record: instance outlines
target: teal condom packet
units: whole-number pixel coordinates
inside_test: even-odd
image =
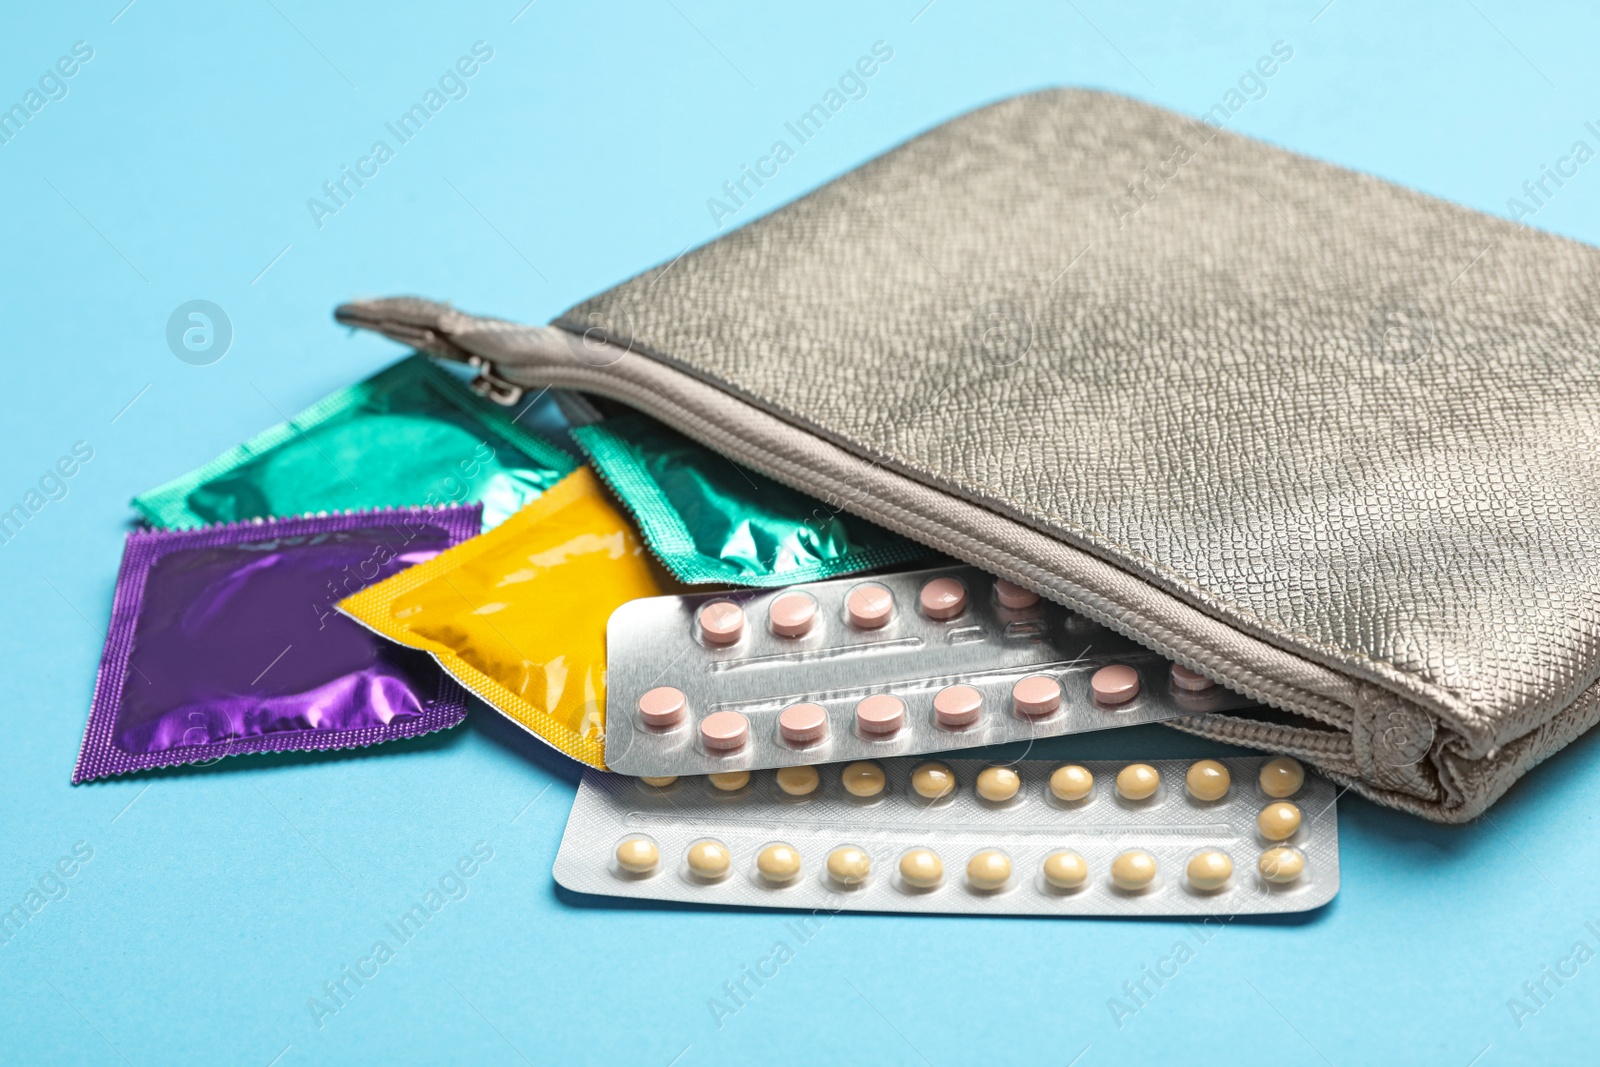
[[[634,412],[571,430],[597,471],[636,521],[646,542],[668,570],[683,583],[773,587],[884,568],[933,555],[930,550],[860,518],[837,511],[822,502],[739,465],[646,416]]]
[[[548,414],[560,418],[547,394],[532,403],[551,407],[552,412],[511,411],[473,393],[464,382],[417,354],[321,400],[287,422],[272,427],[190,473],[136,497],[132,503],[155,528],[185,528],[255,519],[388,507],[482,504],[484,529],[493,527],[545,492],[578,466],[577,458],[522,426]]]

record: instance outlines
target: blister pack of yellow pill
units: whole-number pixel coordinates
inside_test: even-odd
[[[680,778],[637,778],[587,771],[575,800],[555,863],[555,880],[570,890],[600,895],[730,905],[821,910],[1053,916],[1196,916],[1302,912],[1327,904],[1339,890],[1336,787],[1288,757],[1230,757],[1195,761],[1093,762],[892,759]]]
[[[392,641],[427,652],[468,689],[544,742],[592,767],[604,767],[606,624],[613,609],[630,600],[678,591],[587,467],[576,471],[494,529],[340,602],[338,610]]]

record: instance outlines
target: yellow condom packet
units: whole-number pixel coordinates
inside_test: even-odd
[[[428,652],[462,685],[542,741],[592,767],[604,768],[606,628],[611,611],[627,601],[681,590],[652,557],[631,524],[588,467],[581,467],[495,528],[339,602],[338,610],[394,642]]]

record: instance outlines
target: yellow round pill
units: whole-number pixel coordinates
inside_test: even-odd
[[[1155,879],[1157,868],[1155,858],[1148,852],[1141,850],[1130,850],[1117,855],[1111,866],[1111,875],[1113,882],[1118,888],[1129,891],[1138,891],[1147,888]]]
[[[829,854],[826,865],[828,873],[832,879],[842,885],[849,886],[858,885],[865,881],[870,872],[871,864],[870,857],[861,849],[850,846],[836,848]]]
[[[1305,862],[1303,855],[1295,848],[1280,846],[1263,851],[1258,861],[1258,869],[1263,879],[1271,884],[1288,884],[1298,879],[1304,870]]]
[[[639,780],[644,784],[653,787],[661,788],[671,785],[677,780],[677,776],[642,776]]]
[[[757,856],[756,864],[759,874],[767,881],[777,883],[791,881],[801,870],[801,862],[799,853],[795,848],[785,843],[774,843],[763,848]]]
[[[775,779],[780,790],[790,796],[808,796],[818,788],[820,778],[817,769],[811,766],[783,767],[776,772]]]
[[[842,771],[841,782],[847,792],[858,798],[868,798],[878,796],[885,788],[886,778],[883,769],[875,763],[868,761],[859,761],[848,764]]]
[[[971,857],[967,866],[967,881],[976,889],[984,891],[992,891],[1003,887],[1011,878],[1012,866],[1009,857],[1003,852],[996,850],[982,850]]]
[[[1050,777],[1049,784],[1052,793],[1057,799],[1067,802],[1075,802],[1089,795],[1093,788],[1094,780],[1093,774],[1086,768],[1080,765],[1065,765],[1056,769]]]
[[[742,789],[747,785],[750,779],[749,771],[734,771],[714,773],[708,775],[708,779],[714,788],[720,791],[730,792]]]
[[[1231,877],[1233,866],[1229,855],[1217,850],[1206,850],[1195,855],[1189,860],[1186,870],[1187,879],[1194,888],[1204,891],[1211,891],[1224,887]]]
[[[921,889],[931,888],[941,883],[943,872],[942,861],[936,853],[927,848],[917,848],[906,852],[899,861],[899,871],[902,879],[907,885]]]
[[[633,837],[624,840],[616,847],[615,855],[617,864],[620,869],[631,874],[644,874],[653,871],[659,862],[659,850],[655,842],[646,837]]]
[[[1207,802],[1219,800],[1227,794],[1231,785],[1231,775],[1227,768],[1217,760],[1205,759],[1193,763],[1186,774],[1186,783],[1188,791],[1195,799]]]
[[[731,865],[731,856],[726,846],[715,840],[702,840],[691,845],[686,856],[686,863],[691,873],[697,877],[704,879],[716,879],[726,875]]]
[[[1069,850],[1062,850],[1048,855],[1043,863],[1043,876],[1049,885],[1058,889],[1075,889],[1081,887],[1088,879],[1088,865],[1081,855]]]
[[[1266,806],[1258,815],[1258,828],[1262,837],[1272,841],[1283,841],[1293,836],[1300,826],[1302,819],[1300,809],[1294,804],[1283,800]]]
[[[1303,766],[1295,759],[1288,757],[1277,757],[1264,764],[1259,772],[1258,781],[1262,792],[1275,799],[1282,799],[1292,796],[1300,790],[1304,782],[1305,772]]]
[[[939,762],[928,762],[919,765],[913,770],[911,779],[913,791],[922,798],[932,800],[943,798],[953,792],[956,786],[956,781],[953,771],[946,764]]]
[[[1118,772],[1116,779],[1116,789],[1121,796],[1129,800],[1140,801],[1147,799],[1155,794],[1160,784],[1160,773],[1153,767],[1147,764],[1138,763],[1128,765]]]
[[[1016,771],[1008,767],[989,767],[981,771],[976,780],[976,790],[979,796],[988,801],[995,802],[1004,802],[1014,797],[1020,788],[1021,780]]]

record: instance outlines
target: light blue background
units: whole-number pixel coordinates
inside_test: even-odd
[[[575,770],[485,710],[448,735],[343,756],[266,758],[72,788],[68,784],[90,697],[131,495],[178,474],[402,353],[391,344],[336,328],[330,308],[348,297],[413,292],[532,322],[717,234],[705,202],[880,39],[895,57],[737,218],[763,212],[945,118],[1008,94],[1058,83],[1105,87],[1198,115],[1279,39],[1295,54],[1231,128],[1494,213],[1600,118],[1599,17],[1591,6],[1486,0],[1401,5],[1362,0],[1186,5],[1098,1],[995,5],[958,0],[770,5],[684,0],[585,5],[565,0],[339,5],[283,0],[105,2],[11,6],[0,42],[0,104],[10,104],[79,39],[95,56],[0,152],[5,359],[0,398],[0,510],[18,501],[73,441],[89,441],[95,457],[0,553],[0,634],[6,685],[0,743],[0,906],[9,907],[78,841],[94,856],[0,953],[0,1058],[10,1062],[624,1062],[654,1065],[798,1061],[800,1044],[845,1062],[973,1063],[989,1055],[1053,1064],[1216,1062],[1440,1063],[1594,1062],[1600,962],[1589,962],[1519,1029],[1506,1002],[1581,939],[1596,949],[1600,738],[1584,738],[1519,785],[1485,820],[1447,829],[1348,799],[1341,806],[1344,890],[1329,908],[1300,920],[1231,923],[1119,1030],[1106,1002],[1191,931],[1173,922],[999,920],[839,915],[719,1031],[706,1001],[786,934],[787,915],[617,904],[558,893],[549,872],[574,787]],[[338,1013],[315,1026],[306,1002],[479,841],[494,849],[462,900],[450,904]],[[479,39],[494,59],[335,216],[316,227],[305,204]],[[180,363],[163,340],[168,313],[193,297],[220,303],[236,331],[231,351],[211,367]],[[1533,220],[1542,228],[1600,243],[1600,162],[1589,163]],[[1156,727],[1057,747],[1087,756],[1191,754],[1205,746]]]

